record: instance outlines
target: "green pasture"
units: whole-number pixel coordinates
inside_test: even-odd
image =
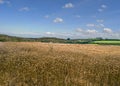
[[[102,44],[115,45],[120,45],[120,41],[95,41],[92,43],[97,44]]]

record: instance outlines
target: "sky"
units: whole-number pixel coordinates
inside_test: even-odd
[[[0,0],[0,34],[4,34],[16,36],[25,37],[34,37],[32,38],[41,37],[47,37],[68,38],[76,39],[81,38],[94,38],[98,37],[109,38],[120,39],[120,0]]]

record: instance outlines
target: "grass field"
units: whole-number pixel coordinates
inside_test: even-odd
[[[120,45],[120,41],[94,41],[93,43],[97,44],[101,44],[112,45]]]
[[[96,45],[92,45],[86,44],[88,45],[71,44],[73,45],[67,44],[59,44],[32,42],[34,43],[22,42],[6,42],[4,43],[0,43],[0,86],[120,86],[120,46],[108,46]]]

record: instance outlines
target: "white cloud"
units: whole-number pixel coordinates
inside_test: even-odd
[[[97,22],[99,23],[103,23],[105,21],[101,19],[100,21],[98,18]]]
[[[103,24],[98,25],[101,27],[105,27],[105,25]]]
[[[52,22],[57,23],[62,23],[63,21],[63,19],[58,17],[59,18],[54,19],[54,21]]]
[[[103,24],[99,24],[95,25],[95,29],[96,28],[99,29],[97,28],[102,28],[102,29],[106,26]]]
[[[77,31],[75,32],[83,32],[83,29],[79,28],[75,30]]]
[[[94,27],[96,25],[94,24],[88,24],[85,26],[90,27]]]
[[[54,35],[56,33],[49,32],[44,33],[47,35]]]
[[[106,5],[101,5],[101,8],[98,9],[99,12],[103,12],[107,7]]]
[[[51,17],[48,15],[43,16],[46,18],[47,18]]]
[[[86,32],[89,34],[94,34],[98,32],[97,30],[93,29],[92,30],[88,29]]]
[[[107,8],[107,6],[105,5],[101,5],[101,8]]]
[[[30,8],[28,7],[22,7],[24,8],[20,8],[19,11],[30,11]]]
[[[105,33],[112,33],[112,29],[108,28],[104,28],[103,31]]]
[[[0,4],[8,4],[6,5],[11,6],[11,2],[10,1],[0,0]]]
[[[99,12],[103,12],[103,9],[98,9]]]
[[[104,28],[103,31],[98,31],[94,29],[88,29],[86,30],[79,28],[74,31],[78,32],[72,35],[74,36],[71,37],[76,38],[93,38],[100,37],[107,38],[120,39],[120,32],[113,32],[112,29],[108,28]]]
[[[73,8],[75,6],[71,3],[66,3],[68,4],[64,4],[66,5],[62,7],[64,8]]]
[[[94,29],[90,29],[86,30],[79,28],[78,27],[78,32],[76,29],[75,32],[71,31],[73,32],[58,32],[52,33],[54,32],[47,32],[43,33],[39,32],[1,32],[1,34],[14,35],[12,36],[26,37],[36,38],[37,36],[37,38],[44,37],[52,37],[63,38],[68,39],[66,38],[71,38],[72,40],[72,38],[76,39],[87,38],[94,38],[98,37],[109,38],[120,39],[120,32],[119,31],[117,32],[113,32],[109,34],[105,34],[104,32],[100,31],[99,32]]]
[[[6,2],[4,0],[0,0],[0,4],[4,4]]]
[[[93,23],[85,25],[90,28],[90,27],[98,29],[99,28],[104,28],[105,26],[105,25],[101,23],[97,24],[91,24]]]
[[[84,35],[94,34],[98,32],[98,31],[94,29],[90,29],[84,30],[80,28],[76,29],[76,32],[78,32]]]

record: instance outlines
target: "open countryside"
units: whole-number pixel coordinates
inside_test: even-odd
[[[120,86],[120,0],[0,0],[0,86]]]

